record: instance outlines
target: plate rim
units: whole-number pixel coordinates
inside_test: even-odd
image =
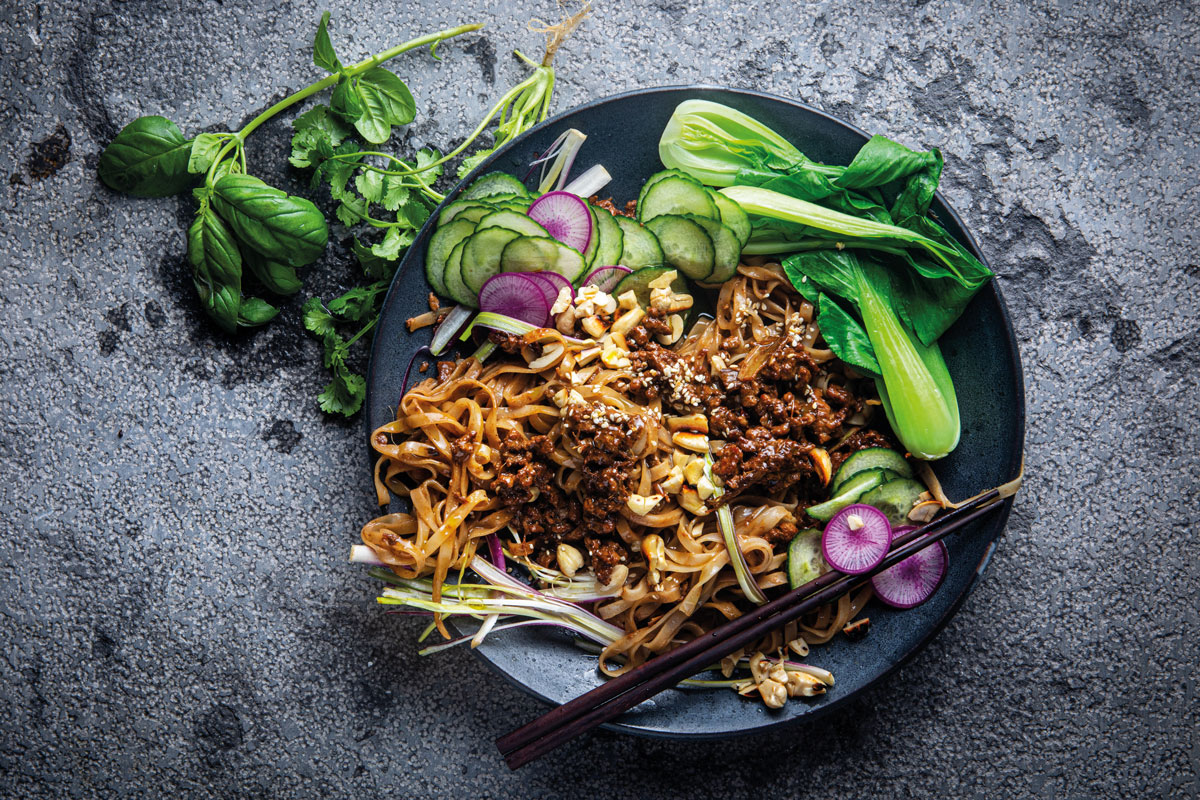
[[[652,729],[621,721],[628,714],[599,727],[614,732],[655,739],[714,740],[752,736],[816,721],[839,709],[888,678],[923,650],[945,627],[976,588],[1003,536],[1015,499],[1009,497],[989,523],[992,532],[988,547],[975,568],[973,577],[946,609],[914,644],[869,681],[855,689],[814,706],[807,713],[766,721],[762,724],[723,732],[707,731],[699,732]],[[497,148],[452,187],[415,236],[414,243],[423,240],[428,228],[435,225],[439,213],[464,187],[525,140],[579,112],[612,102],[647,95],[686,92],[721,92],[779,103],[811,113],[868,139],[870,134],[852,123],[801,101],[763,91],[702,83],[641,87],[586,101],[548,118]],[[1015,402],[1015,427],[1019,444],[1008,462],[1006,474],[1017,475],[1023,460],[1026,420],[1025,381],[1016,332],[998,278],[993,269],[993,278],[989,283],[999,309],[1006,348],[1013,367],[1012,391]],[[382,345],[373,335],[367,373],[367,389],[363,412],[368,459],[373,474],[375,458],[369,442],[374,429],[371,419],[376,373],[381,367],[377,354]],[[939,189],[934,196],[962,234],[966,246],[991,271],[991,265],[971,230]],[[520,681],[489,658],[483,646],[472,651],[489,669],[526,695],[552,706],[559,703]],[[381,315],[406,274],[420,259],[407,260],[407,252],[404,264],[397,270],[381,305]]]

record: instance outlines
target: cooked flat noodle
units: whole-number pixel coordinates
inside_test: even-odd
[[[635,400],[629,384],[638,377],[630,366],[609,366],[596,356],[594,342],[578,344],[554,330],[537,330],[520,340],[520,354],[497,353],[493,363],[459,360],[448,373],[426,379],[402,397],[395,420],[374,431],[372,443],[379,457],[374,480],[381,505],[394,493],[410,500],[411,512],[378,517],[363,528],[361,540],[401,577],[433,576],[435,595],[452,569],[461,568],[489,534],[501,531],[506,542],[515,537],[513,552],[529,554],[544,543],[522,540],[514,518],[520,510],[495,489],[510,435],[547,437],[553,484],[566,495],[580,495],[588,479],[578,441],[563,432],[568,411],[557,402],[564,394],[620,425],[635,459],[626,490],[647,496],[671,472],[678,454],[664,419],[678,411],[665,408],[663,398]],[[622,560],[628,572],[618,595],[597,605],[596,613],[626,631],[624,636],[601,653],[600,667],[613,676],[752,608],[740,590],[711,505],[699,517],[680,506],[676,495],[668,493],[651,513],[637,514],[626,504],[616,514],[611,538],[626,548]],[[740,266],[738,276],[721,286],[713,322],[703,319],[671,350],[700,364],[716,354],[744,381],[755,379],[789,343],[809,353],[810,374],[794,390],[818,405],[830,379],[850,381],[820,348],[813,306],[795,294],[778,265]],[[787,535],[804,522],[798,511],[820,498],[803,496],[799,485],[776,491],[757,485],[734,494],[731,503],[736,533],[752,574],[763,590],[786,585]],[[860,612],[870,596],[869,588],[846,596],[799,623],[775,633],[755,649],[768,652],[826,642]],[[651,562],[643,551],[647,536],[662,537],[662,557]],[[831,428],[830,448],[852,428]]]

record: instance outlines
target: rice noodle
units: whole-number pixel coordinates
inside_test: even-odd
[[[552,439],[553,484],[566,493],[578,492],[582,480],[580,452],[563,432],[564,412],[552,398],[567,390],[641,428],[631,448],[643,461],[632,485],[640,495],[649,495],[672,468],[672,437],[662,421],[662,402],[636,403],[624,389],[632,376],[627,368],[610,368],[585,351],[596,343],[579,343],[550,328],[526,334],[520,356],[496,357],[485,365],[471,358],[458,361],[446,379],[428,378],[403,395],[395,419],[373,432],[372,444],[379,457],[374,480],[381,505],[394,493],[409,500],[411,511],[378,517],[362,529],[362,540],[383,563],[404,579],[432,575],[435,597],[451,570],[464,567],[482,538],[507,528],[515,515],[490,488],[498,473],[501,448],[511,430]],[[615,534],[634,555],[619,593],[598,603],[594,613],[626,632],[600,654],[600,667],[607,675],[617,675],[752,608],[740,590],[714,513],[695,517],[671,497],[644,516],[627,509],[616,519]],[[697,325],[672,349],[681,354],[720,354],[745,380],[760,373],[788,336],[797,332],[806,352],[822,367],[801,390],[822,392],[828,383],[833,354],[816,346],[819,338],[813,306],[794,292],[778,264],[740,265],[737,276],[721,285],[714,320]],[[791,491],[774,495],[746,493],[730,501],[737,539],[754,580],[763,589],[786,585],[786,541],[770,536],[782,524],[801,524],[800,497]],[[747,652],[801,651],[830,639],[861,611],[870,596],[869,587],[843,597],[805,619],[776,632]],[[653,533],[666,545],[660,563],[649,564],[640,546]],[[450,637],[438,618],[439,631]]]

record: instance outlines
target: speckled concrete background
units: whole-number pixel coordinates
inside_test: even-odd
[[[1200,210],[1200,11],[1194,3],[1007,4],[1002,2],[606,3],[562,53],[557,108],[632,87],[708,81],[787,94],[914,145],[940,144],[948,158],[944,189],[997,267],[1021,341],[1029,387],[1029,480],[986,579],[931,647],[845,712],[784,737],[682,744],[595,734],[514,776],[498,760],[491,740],[539,709],[462,652],[420,662],[412,644],[415,626],[383,618],[372,605],[372,586],[343,559],[371,507],[360,425],[326,421],[312,402],[322,382],[317,345],[299,332],[298,299],[267,329],[232,342],[215,334],[198,312],[182,261],[184,201],[118,198],[94,178],[99,149],[122,124],[142,113],[165,113],[189,132],[235,125],[313,74],[308,47],[319,9],[308,3],[13,3],[0,11],[0,218],[0,795],[7,797],[800,797],[1194,797],[1200,790],[1200,702],[1196,699],[1200,392],[1198,217]],[[412,84],[422,112],[411,141],[452,142],[520,71],[507,52],[539,46],[524,20],[555,14],[549,2],[333,3],[335,41],[354,58],[430,29],[472,19],[489,23],[482,38],[445,47],[441,64],[415,52],[395,65]],[[286,121],[281,119],[251,140],[255,168],[300,191],[285,163]],[[308,275],[311,289],[327,294],[352,275],[338,247]]]

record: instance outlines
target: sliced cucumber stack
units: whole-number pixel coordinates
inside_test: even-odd
[[[437,229],[431,238],[426,253],[425,269],[427,279],[435,294],[448,295],[448,289],[443,277],[445,272],[449,255],[456,246],[475,231],[476,223],[465,220],[456,220]]]
[[[589,266],[593,268],[618,265],[623,251],[624,234],[622,229],[611,212],[604,208],[590,205],[596,224],[594,238],[598,239],[597,249],[593,263]]]
[[[552,272],[576,283],[599,267],[621,265],[634,271],[615,288],[618,293],[634,289],[643,305],[649,305],[649,282],[671,267],[681,274],[674,291],[688,292],[686,279],[719,284],[735,275],[741,251],[750,234],[749,218],[736,203],[678,170],[666,169],[649,177],[638,196],[638,220],[622,216],[580,198],[573,198],[580,217],[575,249],[530,207],[544,205],[554,193],[534,199],[517,177],[497,171],[479,177],[438,213],[437,228],[430,240],[425,257],[426,276],[433,290],[462,304],[476,307],[483,284],[502,271]]]

